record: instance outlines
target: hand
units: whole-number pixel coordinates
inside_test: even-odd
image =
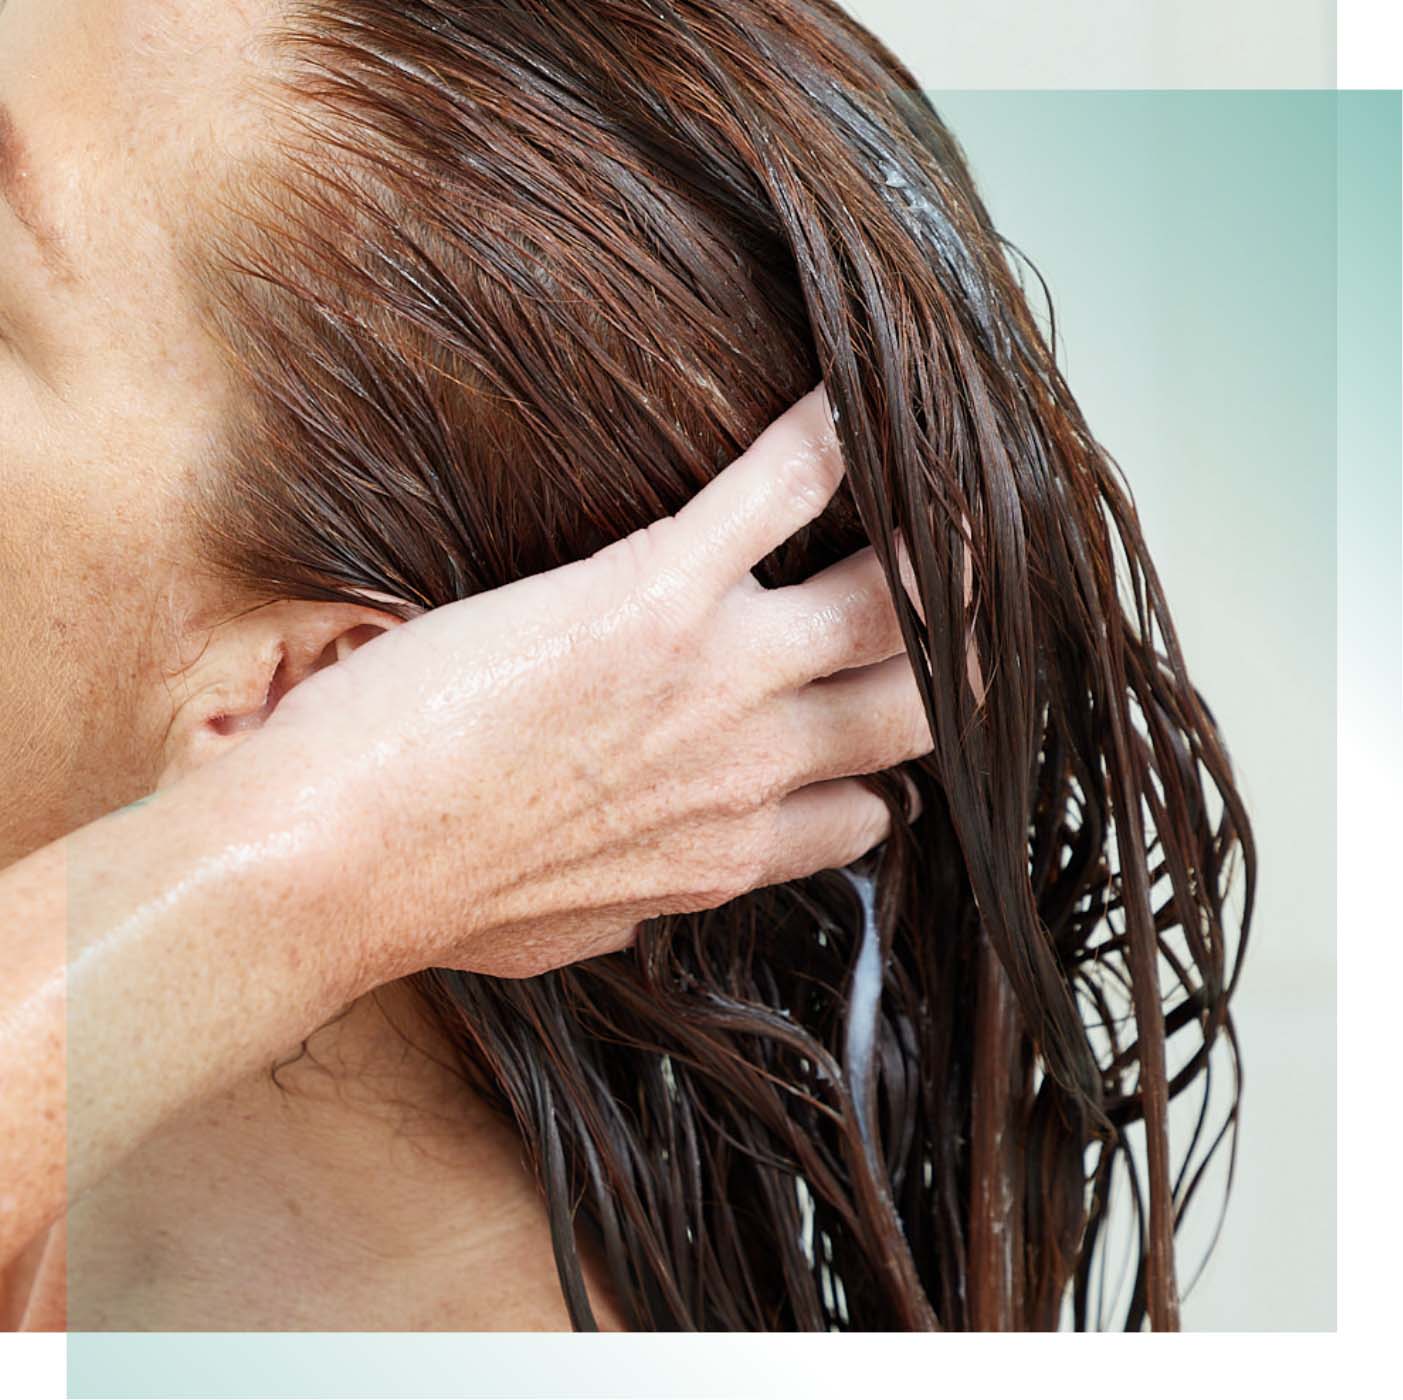
[[[766,590],[749,570],[826,506],[844,470],[823,387],[802,399],[681,511],[581,561],[412,618],[299,684],[231,760],[262,765],[258,787],[275,794],[283,819],[330,835],[359,897],[356,921],[371,983],[435,965],[520,977],[628,945],[642,918],[714,907],[753,889],[852,862],[888,835],[888,807],[854,778],[929,752],[933,744],[882,570],[868,548],[794,587]]]

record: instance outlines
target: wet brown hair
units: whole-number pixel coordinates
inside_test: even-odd
[[[880,998],[851,994],[865,927],[855,886],[837,871],[758,891],[709,913],[652,920],[633,949],[522,982],[433,970],[414,979],[478,1090],[514,1120],[547,1199],[562,1289],[576,1327],[594,1325],[577,1258],[577,1229],[597,1240],[630,1326],[641,1329],[1018,1328],[1107,1325],[1114,1299],[1100,1271],[1114,1187],[1128,1186],[1134,1271],[1119,1320],[1127,1327],[1179,1325],[1174,1233],[1212,1154],[1236,1138],[1239,1074],[1229,1004],[1251,915],[1256,865],[1249,823],[1209,707],[1193,686],[1121,471],[1090,433],[1025,297],[1021,255],[994,230],[956,141],[896,58],[827,0],[290,0],[268,40],[257,100],[271,117],[267,146],[211,181],[191,262],[240,392],[197,499],[209,559],[253,596],[358,601],[366,588],[430,608],[575,559],[677,509],[820,377],[834,403],[847,476],[831,508],[756,570],[767,585],[791,584],[871,541],[892,579],[894,531],[908,539],[925,620],[902,598],[902,627],[936,740],[930,757],[904,766],[925,805],[875,856]],[[1171,1142],[1169,1101],[1192,1089],[1202,1109]],[[964,680],[968,634],[988,684],[982,703]],[[1239,856],[1247,878],[1234,938],[1227,903]],[[899,774],[871,780],[899,811]],[[1225,1098],[1210,1087],[1220,1058],[1230,1079]]]

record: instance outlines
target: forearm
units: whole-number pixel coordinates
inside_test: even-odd
[[[8,970],[0,997],[0,1264],[173,1114],[266,1063],[362,991],[359,941],[342,898],[335,843],[307,820],[268,820],[274,799],[249,779],[234,787],[228,765],[217,765],[132,807],[112,814],[0,872],[0,954]],[[346,930],[339,947],[325,931]]]

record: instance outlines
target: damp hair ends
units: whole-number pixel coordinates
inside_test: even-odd
[[[826,381],[848,470],[831,507],[756,569],[769,586],[796,582],[870,541],[894,581],[896,531],[907,541],[921,609],[894,590],[935,746],[929,756],[869,780],[900,815],[910,781],[924,807],[859,868],[758,890],[711,912],[651,920],[635,948],[521,982],[433,970],[414,979],[479,1092],[515,1123],[547,1202],[561,1286],[576,1328],[594,1326],[576,1248],[585,1233],[597,1243],[629,1326],[638,1329],[975,1329],[1178,1326],[1181,1274],[1174,1234],[1187,1208],[1221,1208],[1235,1145],[1240,1072],[1229,1006],[1251,917],[1257,857],[1223,736],[1189,676],[1124,476],[1085,423],[1026,296],[1028,262],[993,228],[956,140],[895,57],[827,0],[408,3],[400,0],[291,0],[267,38],[255,92],[269,134],[260,149],[212,173],[184,253],[238,389],[192,505],[211,564],[253,596],[355,600],[367,590],[430,608],[588,554],[680,506],[821,377]]]

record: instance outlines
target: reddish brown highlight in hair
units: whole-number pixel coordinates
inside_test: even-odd
[[[192,259],[240,389],[239,408],[206,475],[198,513],[212,559],[256,596],[357,600],[366,589],[430,608],[585,555],[679,507],[821,376],[834,402],[848,474],[831,508],[756,571],[769,586],[795,582],[870,541],[893,580],[895,531],[908,540],[924,618],[896,591],[936,747],[905,770],[925,802],[915,825],[899,822],[875,865],[882,990],[875,1003],[850,995],[865,924],[853,885],[836,871],[759,891],[709,913],[653,920],[636,949],[521,982],[435,971],[416,979],[480,1091],[516,1122],[547,1197],[562,1287],[577,1327],[592,1327],[575,1231],[594,1235],[633,1328],[1040,1328],[1103,1325],[1111,1301],[1098,1278],[1114,1180],[1129,1182],[1138,1262],[1123,1325],[1178,1325],[1174,1231],[1213,1151],[1236,1128],[1238,1060],[1228,1007],[1256,887],[1252,834],[1213,715],[1191,683],[1127,487],[1085,423],[1025,299],[1013,248],[994,230],[955,140],[896,59],[827,0],[483,0],[294,0],[269,46],[270,149],[217,185]],[[1194,1088],[1206,1109],[1188,1142],[1170,1142],[1168,1102]],[[1206,1126],[1214,1047],[1227,1058],[1233,1089],[1219,1127]],[[1244,908],[1232,938],[1226,906],[1237,854],[1247,870]],[[904,801],[900,773],[870,780],[894,806]],[[965,668],[972,635],[986,692],[976,696]]]

